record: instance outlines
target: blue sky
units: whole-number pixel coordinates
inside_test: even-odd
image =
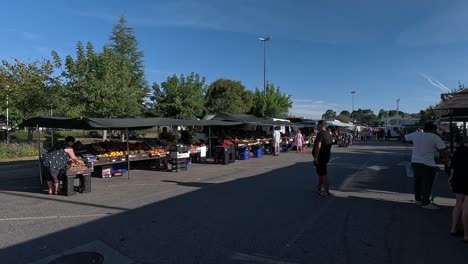
[[[370,108],[376,112],[380,109],[396,109],[396,98],[401,98],[400,109],[406,112],[416,112],[438,102],[441,91],[457,87],[459,81],[468,83],[468,29],[466,25],[468,2],[460,0],[395,0],[391,1],[379,0],[294,0],[288,1],[266,0],[242,0],[220,1],[215,0],[93,1],[8,1],[2,0],[0,58],[5,59],[13,57],[23,59],[50,58],[50,50],[56,50],[62,56],[73,54],[77,41],[91,41],[98,51],[107,42],[112,26],[122,14],[127,17],[129,25],[134,28],[141,48],[145,53],[145,67],[148,81],[162,82],[168,75],[195,72],[206,77],[208,83],[222,77],[240,80],[247,88],[252,90],[263,85],[263,47],[257,37],[266,36],[273,37],[267,44],[267,80],[293,96],[294,106],[290,113],[316,119],[328,109],[351,110],[352,100],[350,92],[355,91],[355,108]]]

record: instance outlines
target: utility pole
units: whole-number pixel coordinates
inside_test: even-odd
[[[400,99],[399,97],[396,101],[397,105],[397,113],[396,113],[398,117],[398,122],[397,120],[398,124],[400,124],[400,120],[399,109],[399,105]]]
[[[262,42],[263,42],[264,52],[264,66],[263,79],[264,83],[263,88],[263,93],[265,97],[266,95],[266,42],[270,40],[272,38],[270,37],[263,37],[258,39]]]
[[[354,112],[354,96],[356,92],[357,91],[351,91],[352,97],[352,112],[350,113]]]

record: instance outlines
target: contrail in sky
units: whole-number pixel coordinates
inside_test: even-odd
[[[438,81],[437,80],[433,80],[428,76],[424,74],[420,73],[421,76],[426,79],[429,83],[435,87],[439,88],[440,89],[444,92],[450,92],[450,89],[448,88],[444,85]]]

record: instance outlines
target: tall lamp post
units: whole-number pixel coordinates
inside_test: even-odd
[[[9,87],[8,85],[5,87],[7,91],[6,100],[6,144],[9,144],[9,97],[8,93]]]
[[[263,92],[264,96],[266,96],[266,42],[270,40],[272,38],[270,37],[263,37],[258,39],[262,42],[263,42],[264,52],[264,72],[263,76],[264,74],[263,79],[264,79]]]
[[[352,112],[350,113],[354,112],[354,96],[356,92],[357,91],[351,91],[352,97]]]

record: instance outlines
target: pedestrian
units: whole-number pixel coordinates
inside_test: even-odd
[[[302,152],[303,140],[303,136],[300,130],[299,129],[295,137],[296,149],[297,152]]]
[[[280,149],[281,135],[280,131],[279,131],[276,126],[274,129],[273,138],[273,142],[274,154],[275,156],[279,156]]]
[[[59,179],[58,179],[62,172],[66,167],[69,161],[71,161],[80,164],[85,164],[82,160],[78,159],[74,153],[72,146],[75,141],[75,138],[71,136],[68,136],[63,143],[55,146],[48,152],[42,155],[41,159],[41,163],[44,169],[45,175],[47,180],[48,188],[49,186],[48,193],[49,195],[54,194],[60,194],[59,183]]]
[[[456,204],[453,210],[452,215],[452,220],[451,235],[458,235],[462,226],[464,229],[464,242],[468,244],[468,161],[468,137],[465,137],[454,153],[450,165],[451,171],[449,179],[449,183],[451,184],[452,190],[456,195]]]
[[[436,164],[434,158],[435,153],[439,151],[441,159],[445,159],[448,155],[448,151],[445,144],[435,132],[437,128],[434,124],[429,123],[424,126],[423,132],[414,132],[405,136],[405,140],[413,142],[413,151],[411,160],[414,173],[414,192],[416,203],[425,209],[431,209],[436,210],[440,208],[433,203],[431,203],[430,197],[431,197],[433,181],[436,175]]]
[[[389,128],[388,127],[386,134],[386,140],[389,141],[391,136],[391,132]]]
[[[332,144],[333,146],[333,139],[330,133],[326,129],[324,120],[320,120],[318,123],[318,133],[314,143],[314,147],[312,153],[314,159],[314,163],[318,177],[317,192],[320,196],[325,197],[330,197],[331,195],[329,191],[329,181],[327,171],[327,165],[330,159]],[[325,189],[322,192],[322,186]]]

